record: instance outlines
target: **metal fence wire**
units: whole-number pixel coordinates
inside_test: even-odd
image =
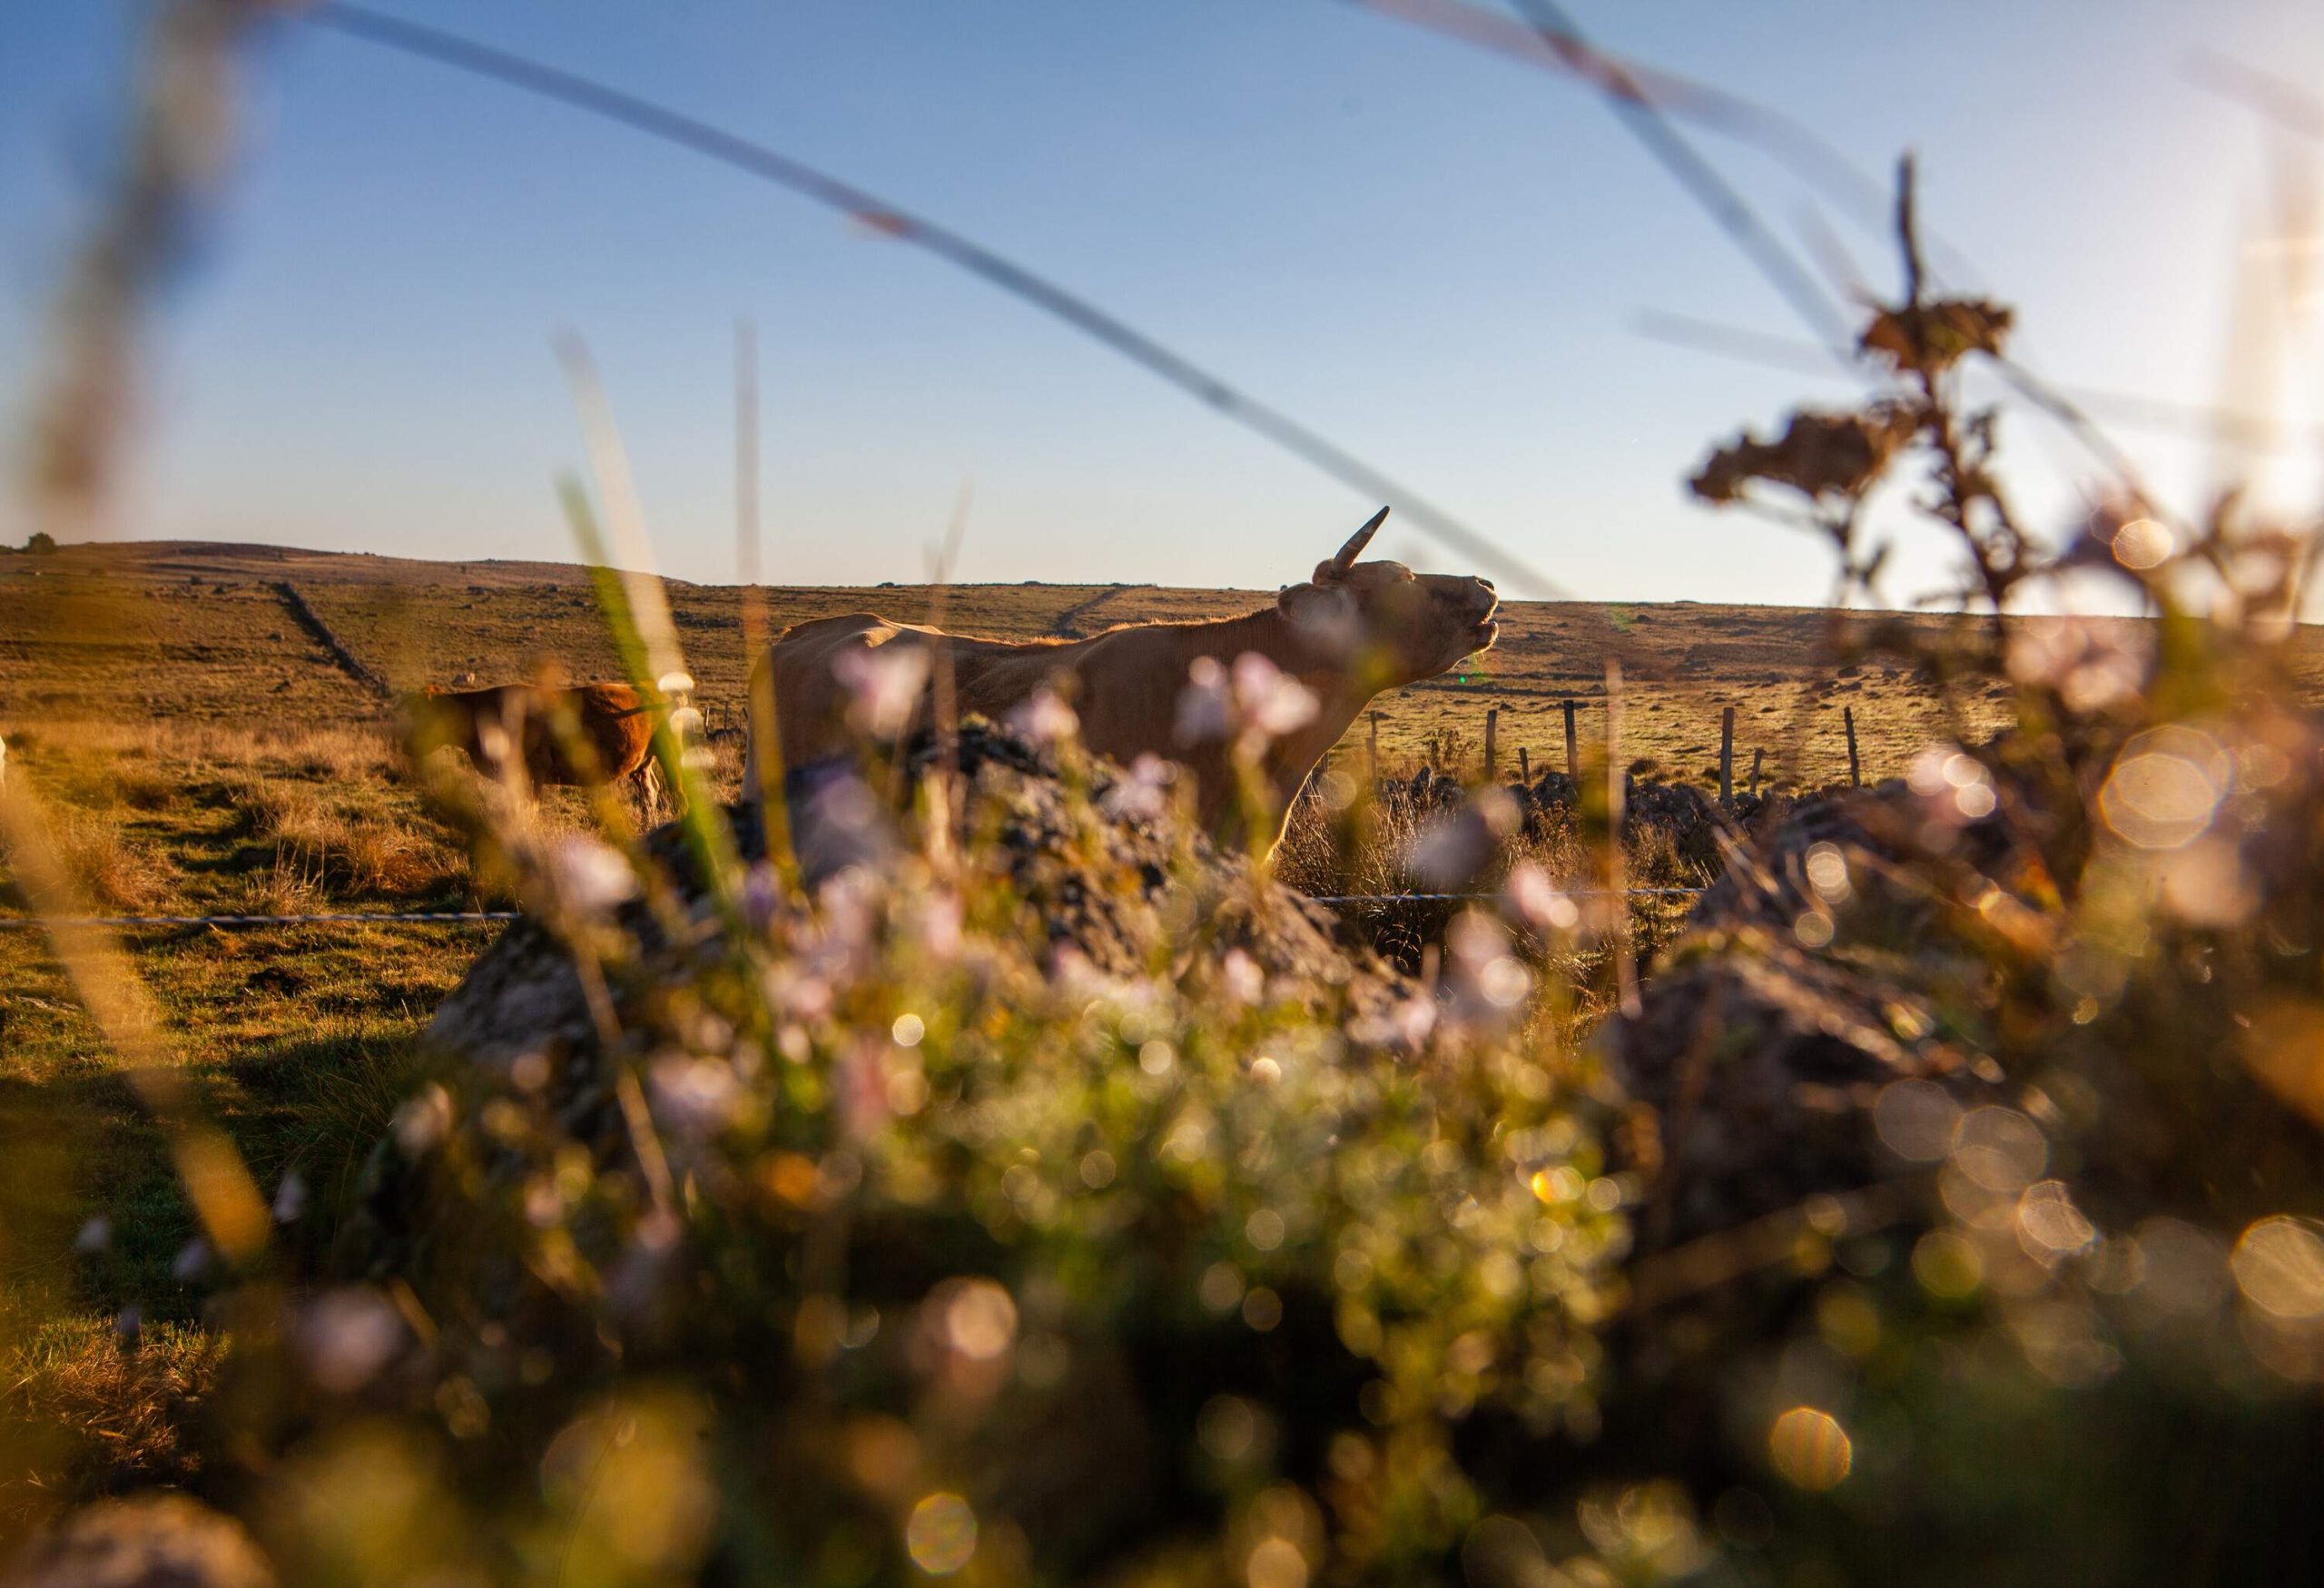
[[[266,928],[331,924],[376,925],[466,925],[512,922],[524,917],[517,910],[484,912],[335,912],[302,915],[281,914],[26,916],[0,917],[0,930],[44,930],[63,928],[122,929],[162,927]],[[1488,892],[1308,895],[1314,902],[1328,905],[1403,902],[1448,902],[1497,900],[1502,895]],[[1567,897],[1693,897],[1705,891],[1699,888],[1659,887],[1617,890],[1566,890]]]

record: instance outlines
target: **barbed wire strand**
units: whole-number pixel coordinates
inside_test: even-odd
[[[106,928],[207,926],[228,927],[282,926],[358,923],[366,925],[484,923],[521,920],[522,912],[343,912],[304,915],[253,914],[190,915],[51,916],[0,918],[0,930],[69,927]]]
[[[527,918],[521,911],[449,912],[337,912],[305,915],[266,914],[0,917],[0,931],[14,929],[182,927],[255,927],[331,924],[393,925],[405,924],[478,924],[512,922]],[[1375,902],[1467,902],[1499,899],[1503,895],[1490,892],[1305,895],[1314,902],[1331,905]],[[1563,891],[1568,898],[1611,897],[1698,896],[1705,890],[1698,888],[1660,887],[1618,890],[1589,889]]]

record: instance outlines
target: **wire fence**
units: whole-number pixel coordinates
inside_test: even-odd
[[[354,912],[306,914],[118,915],[0,917],[0,930],[124,929],[172,927],[261,928],[333,924],[379,925],[470,925],[513,922],[525,917],[519,911],[390,912]],[[1399,902],[1452,902],[1498,900],[1504,896],[1492,892],[1308,894],[1313,902],[1328,905]],[[1659,887],[1616,890],[1598,889],[1563,890],[1568,898],[1621,897],[1694,897],[1705,891],[1700,888]]]
[[[202,926],[230,928],[337,924],[389,925],[399,924],[477,924],[520,920],[520,911],[401,912],[348,912],[301,915],[271,914],[64,916],[0,917],[0,930],[16,929],[182,927]]]

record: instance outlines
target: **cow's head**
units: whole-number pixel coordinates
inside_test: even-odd
[[[1491,582],[1469,576],[1417,575],[1399,562],[1354,560],[1387,518],[1384,507],[1347,540],[1336,555],[1318,565],[1310,582],[1287,587],[1279,594],[1277,607],[1308,643],[1373,688],[1389,688],[1434,676],[1494,643],[1499,629],[1493,616],[1499,600]]]

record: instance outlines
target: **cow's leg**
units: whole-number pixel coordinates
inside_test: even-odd
[[[650,831],[660,826],[666,819],[664,778],[658,761],[650,756],[640,764],[625,781],[630,784],[641,829]]]

